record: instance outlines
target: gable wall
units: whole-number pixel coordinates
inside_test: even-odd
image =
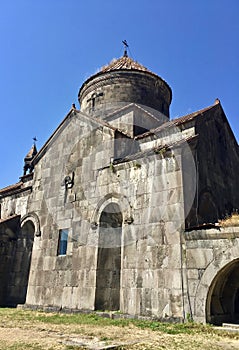
[[[53,306],[57,308],[84,309],[94,309],[96,285],[99,221],[101,213],[108,203],[117,203],[122,211],[122,239],[120,309],[124,312],[135,314],[182,317],[180,231],[183,224],[183,200],[180,156],[163,157],[159,154],[133,162],[111,166],[110,161],[114,151],[112,130],[99,128],[85,132],[89,127],[83,123],[73,120],[58,137],[35,167],[35,183],[30,210],[36,213],[40,219],[41,237],[36,237],[34,243],[27,301],[27,305]],[[66,256],[57,256],[59,229],[69,228],[69,239]],[[74,184],[71,189],[64,186],[65,175],[73,176],[74,171]]]
[[[200,134],[199,141],[197,147],[198,175],[198,219],[199,223],[210,222],[216,222],[220,219],[223,219],[226,215],[230,215],[232,211],[239,208],[239,192],[236,190],[239,186],[239,154],[238,147],[222,109],[220,106],[213,112],[208,112],[204,118],[198,119],[195,132]],[[214,213],[213,215],[205,216],[205,211]],[[202,208],[209,202],[211,203],[206,209]]]

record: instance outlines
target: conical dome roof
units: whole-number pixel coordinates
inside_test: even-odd
[[[118,59],[115,59],[110,62],[110,64],[103,67],[100,72],[107,72],[117,70],[135,70],[144,71],[152,73],[152,72],[147,69],[147,68],[135,61],[131,58],[127,56],[123,56]]]
[[[37,149],[35,143],[33,145],[27,154],[24,159],[26,161],[32,160],[37,153]]]
[[[31,174],[34,168],[33,163],[32,165],[32,161],[34,157],[37,153],[37,149],[35,143],[35,141],[33,145],[27,154],[24,159],[24,174],[22,175],[26,175],[28,170]]]
[[[105,66],[97,73],[85,81],[80,89],[78,97],[82,112],[92,115],[104,118],[115,110],[131,103],[141,104],[142,105],[157,110],[169,118],[169,107],[172,97],[172,92],[170,87],[162,78],[131,58],[126,55],[122,56],[121,58],[115,59]]]

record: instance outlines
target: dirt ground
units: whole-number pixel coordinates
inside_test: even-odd
[[[192,350],[196,349],[207,350],[220,350],[218,349],[230,350],[239,349],[239,336],[235,335],[234,337],[216,332],[210,334],[202,332],[198,334],[168,334],[158,331],[154,331],[150,329],[141,329],[132,324],[126,327],[122,327],[113,325],[108,326],[77,324],[53,324],[19,319],[13,320],[1,315],[0,324],[0,349],[12,349],[17,350],[36,349],[34,350],[43,349],[49,350],[58,349],[90,349],[99,350],[101,349],[144,350],[165,349],[170,350]]]

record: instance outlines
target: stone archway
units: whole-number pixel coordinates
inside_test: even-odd
[[[22,217],[21,222],[21,227],[23,227],[25,223],[31,221],[32,225],[34,226],[35,236],[39,237],[40,236],[41,236],[40,226],[40,222],[38,216],[33,212],[32,212]]]
[[[25,219],[18,236],[16,243],[15,257],[13,263],[11,271],[11,281],[8,287],[9,291],[9,297],[8,304],[12,306],[16,306],[18,304],[24,304],[26,300],[26,296],[27,292],[31,260],[32,250],[35,232],[35,228],[34,223],[30,220]]]
[[[22,242],[21,246],[23,247],[22,262],[23,269],[22,274],[21,287],[22,285],[22,302],[25,303],[28,285],[29,276],[31,260],[33,243],[34,239],[35,231],[35,227],[32,221],[31,220],[27,221],[26,221],[22,227],[21,232],[22,238]]]
[[[220,325],[224,322],[239,323],[239,258],[227,264],[227,265],[219,271],[212,282],[208,292],[206,306],[206,321],[216,325]]]
[[[101,213],[99,221],[99,235],[97,259],[96,282],[95,305],[96,310],[120,310],[120,286],[121,264],[122,229],[122,223],[123,219],[120,207],[116,202],[112,202],[105,206],[105,207]]]

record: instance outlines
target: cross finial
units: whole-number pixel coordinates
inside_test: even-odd
[[[37,136],[33,137],[34,144],[38,141],[36,137]]]
[[[124,57],[128,57],[127,49],[129,46],[126,40],[123,40],[122,42],[124,46]]]

